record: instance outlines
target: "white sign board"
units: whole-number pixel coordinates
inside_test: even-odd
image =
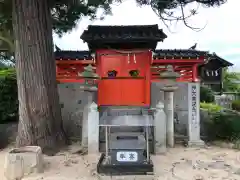
[[[137,162],[138,160],[138,156],[137,152],[131,152],[131,151],[129,152],[125,151],[121,152],[119,151],[116,156],[117,156],[116,158],[118,162]]]

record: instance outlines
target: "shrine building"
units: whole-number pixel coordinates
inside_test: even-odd
[[[148,123],[149,129],[147,142],[149,147],[149,151],[153,153],[164,153],[167,147],[174,147],[175,141],[175,133],[181,133],[187,137],[186,143],[190,146],[201,146],[205,144],[200,137],[200,83],[214,85],[221,91],[222,83],[222,69],[232,65],[232,64],[218,56],[207,51],[202,51],[191,49],[164,49],[156,50],[157,43],[163,42],[168,36],[156,25],[130,26],[99,26],[91,25],[81,34],[81,39],[88,44],[89,51],[55,51],[57,80],[64,126],[66,132],[69,137],[77,138],[82,140],[82,145],[88,147],[88,151],[93,153],[106,150],[106,135],[110,137],[113,133],[140,133],[144,131],[142,127]],[[104,126],[112,126],[108,133],[104,133]]]

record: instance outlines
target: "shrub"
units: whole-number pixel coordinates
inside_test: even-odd
[[[201,108],[208,111],[209,112],[213,113],[220,112],[223,108],[221,106],[211,103],[200,103],[200,108]]]
[[[18,100],[17,89],[16,76],[15,69],[11,68],[7,68],[9,69],[4,69],[0,70],[0,123],[5,123],[8,121],[17,120],[18,112]]]
[[[223,112],[219,113],[216,113],[213,117],[212,115],[212,120],[214,125],[215,135],[217,139],[219,139],[234,140],[238,139],[240,136],[240,115],[233,112]]]
[[[200,103],[201,111],[202,114],[208,114],[206,115],[201,117],[203,128],[205,135],[207,135],[210,140],[224,140],[235,141],[235,140],[240,138],[240,113],[237,112],[229,109],[225,109],[215,104],[209,103]]]
[[[221,111],[216,111],[214,112],[208,111],[208,118],[202,119],[205,122],[202,122],[204,126],[205,133],[211,141],[212,140],[224,140],[235,141],[235,140],[240,138],[240,114],[236,112],[229,110],[223,110]]]
[[[236,100],[232,102],[232,109],[240,112],[240,100]]]
[[[200,89],[200,101],[203,102],[210,103],[214,102],[214,93],[210,88],[203,86],[201,86]]]

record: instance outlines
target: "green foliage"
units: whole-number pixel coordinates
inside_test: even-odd
[[[103,15],[99,18],[103,18],[106,14],[111,14],[111,9],[110,5],[114,2],[111,0],[98,0],[88,1],[88,3],[85,2],[87,1],[77,0],[48,0],[49,4],[51,8],[52,19],[53,25],[53,29],[57,34],[61,36],[62,34],[67,32],[73,29],[77,25],[78,21],[82,18],[87,16],[91,19],[96,19],[97,15],[96,17],[97,10],[103,10]],[[12,2],[14,1],[8,0],[1,0],[0,3],[0,26],[10,30],[12,30]],[[0,29],[1,32],[1,28]]]
[[[232,112],[228,111],[230,112],[225,112],[217,113],[213,115],[211,121],[212,121],[214,126],[214,130],[213,133],[215,134],[215,138],[217,139],[230,140],[232,141],[238,139],[240,136],[240,115],[236,113]]]
[[[3,79],[9,77],[16,79],[15,69],[13,68],[8,68],[6,67],[0,71],[0,78]]]
[[[210,88],[203,86],[201,86],[200,89],[200,102],[204,102],[209,103],[214,102],[214,94],[213,90],[210,89]]]
[[[225,140],[234,142],[240,138],[240,113],[239,113],[235,111],[224,109],[219,110],[218,107],[214,108],[214,106],[210,105],[211,108],[207,107],[203,108],[205,113],[207,112],[208,115],[201,119],[201,122],[203,126],[204,132],[204,133],[209,139],[210,140]],[[212,109],[210,110],[207,109]]]
[[[17,86],[15,69],[11,68],[7,68],[9,69],[4,69],[0,70],[0,123],[4,123],[8,121],[17,120],[18,112],[18,105]]]
[[[0,60],[0,69],[2,69],[6,67],[6,65],[2,62]]]
[[[240,77],[238,73],[234,72],[229,72],[227,68],[225,70],[224,68],[223,75],[223,91],[226,92],[240,92],[240,84],[238,83],[236,83],[236,81],[240,81]]]
[[[240,100],[236,100],[232,102],[232,109],[240,112]]]
[[[103,13],[101,17],[100,18],[102,19],[106,16],[104,15],[108,15],[112,14],[111,10],[111,6],[110,5],[114,2],[111,0],[100,0],[88,1],[88,5],[85,1],[77,0],[52,0],[52,4],[51,4],[53,23],[53,28],[56,33],[61,36],[62,34],[67,32],[71,30],[76,27],[77,23],[84,17],[88,17],[92,20],[97,18],[96,14],[99,9],[103,11]]]
[[[240,138],[240,113],[237,112],[232,110],[226,109],[223,108],[215,104],[207,103],[200,103],[200,106],[202,110],[202,114],[204,111],[205,115],[206,116],[202,116],[201,119],[204,129],[205,135],[207,135],[210,140],[223,140],[234,141]]]
[[[200,108],[201,108],[211,113],[213,113],[220,112],[223,108],[222,107],[215,104],[209,103],[200,103]]]

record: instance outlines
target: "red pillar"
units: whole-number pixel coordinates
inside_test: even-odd
[[[198,80],[198,68],[197,70],[198,64],[194,64],[192,70],[192,74],[193,82],[197,82]]]

